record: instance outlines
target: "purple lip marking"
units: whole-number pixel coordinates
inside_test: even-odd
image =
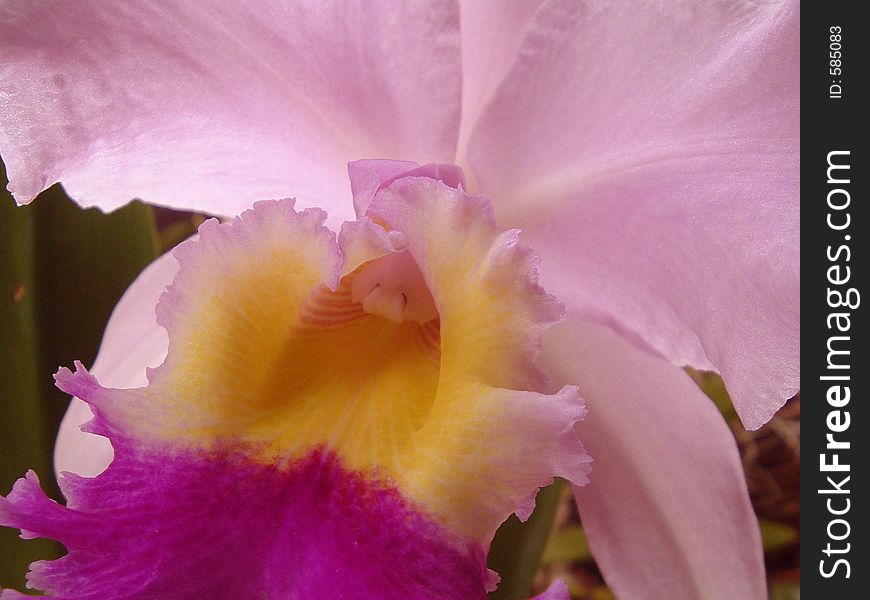
[[[9,496],[0,500],[0,524],[23,529],[27,537],[54,537],[66,546],[69,554],[58,560],[33,563],[29,585],[46,591],[49,597],[71,599],[214,599],[231,598],[272,599],[431,598],[484,599],[494,580],[486,568],[484,550],[456,539],[410,506],[397,490],[345,469],[333,454],[319,449],[284,469],[253,463],[238,451],[207,454],[143,451],[128,440],[116,440],[116,460],[97,479],[66,475],[62,483],[70,500],[68,509],[46,498],[32,472],[17,482]]]

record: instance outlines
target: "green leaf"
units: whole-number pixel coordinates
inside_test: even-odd
[[[43,405],[39,400],[39,365],[37,349],[38,330],[34,297],[33,214],[29,211],[17,210],[5,194],[0,200],[0,256],[3,264],[0,268],[0,457],[0,494],[7,493],[13,482],[29,468],[45,474],[51,472],[50,457],[43,447],[47,418]],[[39,558],[54,558],[60,556],[61,550],[57,545],[46,540],[21,541],[14,530],[0,527],[0,589],[5,585],[22,588],[27,564]]]
[[[584,532],[581,526],[577,525],[554,532],[546,544],[541,561],[544,564],[581,562],[592,561],[592,555]]]
[[[715,404],[726,420],[733,420],[739,418],[733,406],[731,399],[721,375],[704,371],[698,371],[690,367],[686,367],[686,371],[696,382],[701,389]]]
[[[563,480],[557,479],[555,483],[543,489],[538,493],[535,511],[524,524],[515,516],[511,516],[498,530],[491,546],[487,565],[502,577],[498,587],[489,597],[494,600],[515,600],[528,598],[532,590],[533,579],[538,569],[543,551],[551,532],[555,515],[561,499],[565,484]]]
[[[799,538],[799,534],[795,528],[783,523],[761,519],[760,524],[763,546],[765,552],[778,550],[797,542]]]
[[[771,583],[771,600],[800,600],[800,582],[777,582],[775,581]]]
[[[76,358],[89,365],[95,357],[106,321],[119,297],[141,270],[157,256],[158,243],[151,208],[136,202],[107,216],[96,209],[80,210],[57,185],[41,194],[29,206],[17,207],[5,188],[5,170],[0,162],[0,180],[4,185],[0,198],[0,398],[0,495],[8,492],[15,480],[31,468],[39,475],[43,487],[57,499],[61,499],[53,480],[52,449],[57,429],[69,399],[54,387],[52,375],[60,365],[70,366]],[[46,540],[21,541],[13,529],[0,529],[0,585],[22,589],[27,565],[37,558],[54,558],[63,553],[59,546]]]

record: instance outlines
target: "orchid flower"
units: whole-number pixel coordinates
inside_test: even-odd
[[[259,200],[295,196],[300,207],[324,207],[333,225],[366,215],[370,198],[406,180],[430,180],[491,198],[499,228],[522,228],[523,240],[541,256],[540,283],[565,304],[568,319],[545,334],[540,364],[555,386],[578,384],[590,413],[576,428],[596,463],[588,485],[574,488],[584,527],[606,580],[620,598],[763,598],[766,594],[759,536],[732,436],[720,416],[681,368],[686,365],[721,373],[744,425],[759,428],[798,389],[798,223],[798,3],[794,1],[711,3],[687,0],[672,3],[557,0],[514,2],[431,0],[409,3],[226,2],[204,6],[187,2],[38,4],[10,1],[0,5],[0,148],[16,199],[24,204],[56,180],[81,204],[111,210],[136,197],[157,204],[233,217]],[[161,366],[172,343],[152,315],[161,293],[180,268],[174,257],[161,257],[134,283],[115,310],[92,372],[105,387],[128,388],[146,385],[146,367]],[[86,403],[74,402],[60,433],[56,453],[57,469],[93,476],[112,461],[112,447],[102,438],[77,430],[92,414]],[[103,394],[83,371],[60,379],[72,394]],[[465,172],[468,184],[457,186],[449,169],[414,165],[453,162]],[[160,418],[159,410],[141,408],[136,417],[148,423]],[[105,402],[86,398],[97,411],[97,430]]]
[[[94,479],[68,474],[59,479],[69,506],[61,507],[45,498],[32,471],[0,503],[0,523],[63,542],[70,554],[58,561],[35,563],[28,583],[58,598],[485,598],[498,580],[486,567],[487,546],[499,524],[513,512],[530,514],[536,490],[557,475],[583,485],[590,462],[573,429],[585,412],[576,387],[564,387],[554,395],[540,394],[544,379],[533,363],[543,330],[563,316],[562,307],[535,282],[535,255],[517,243],[517,231],[497,232],[488,202],[428,177],[406,176],[369,195],[365,216],[344,224],[338,237],[323,226],[326,214],[318,208],[295,212],[292,201],[260,202],[227,225],[208,220],[197,237],[176,248],[180,271],[157,305],[157,320],[169,334],[169,351],[163,364],[149,373],[147,386],[135,389],[105,389],[82,366],[56,374],[59,388],[87,402],[97,415],[87,429],[111,440],[116,456],[106,471]]]

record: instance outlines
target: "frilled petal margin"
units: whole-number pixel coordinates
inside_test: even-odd
[[[59,479],[68,507],[47,500],[31,473],[0,504],[0,523],[22,529],[25,535],[58,538],[70,552],[58,561],[34,563],[29,584],[59,598],[224,597],[392,597],[484,598],[497,579],[485,569],[485,554],[496,527],[514,510],[526,515],[535,490],[558,476],[583,485],[589,461],[573,430],[585,411],[575,388],[565,387],[553,396],[539,392],[542,381],[532,363],[544,328],[559,318],[560,306],[534,282],[533,256],[508,232],[499,234],[492,222],[487,201],[426,177],[405,177],[376,193],[369,216],[344,227],[338,239],[322,225],[326,215],[315,208],[296,213],[292,201],[261,202],[226,226],[208,220],[197,238],[176,249],[181,270],[158,304],[157,320],[170,334],[166,362],[149,372],[146,388],[107,389],[82,367],[57,373],[58,387],[88,403],[96,415],[87,430],[111,439],[115,460],[95,479],[68,474]],[[395,289],[397,275],[412,279],[416,272],[426,281],[423,290],[412,281],[398,292],[406,298],[398,313],[381,292]],[[438,310],[433,319],[414,321],[412,308],[430,298]],[[355,298],[359,281],[374,283],[362,303]]]
[[[734,600],[763,600],[767,595],[759,528],[749,498],[742,467],[732,435],[719,412],[682,369],[637,349],[602,325],[571,320],[547,332],[541,362],[556,382],[569,379],[578,383],[589,405],[589,416],[578,428],[596,462],[588,486],[575,489],[578,506],[592,551],[609,585],[621,600]]]
[[[26,531],[26,537],[51,537],[63,542],[70,554],[56,561],[35,563],[29,576],[30,584],[61,598],[266,598],[415,597],[484,598],[482,581],[488,580],[483,552],[447,537],[441,528],[405,501],[397,489],[347,470],[335,455],[322,449],[282,468],[249,460],[245,453],[222,449],[210,456],[191,451],[162,452],[144,450],[136,441],[114,439],[117,457],[107,472],[96,481],[71,476],[62,481],[71,501],[68,510],[45,498],[32,471],[18,483],[0,508],[2,521]],[[80,378],[76,385],[90,385]]]
[[[547,0],[529,21],[515,62],[485,110],[470,139],[469,160],[481,190],[496,200],[501,225],[522,225],[526,241],[542,255],[542,283],[566,303],[571,318],[593,319],[609,326],[637,344],[676,363],[721,371],[744,425],[758,429],[799,388],[799,8],[797,0],[681,3]]]
[[[115,307],[105,329],[98,354],[90,371],[104,386],[116,388],[132,388],[147,385],[146,368],[159,366],[165,360],[168,344],[167,331],[156,322],[155,308],[162,292],[173,280],[178,270],[178,260],[168,252],[153,262],[140,274]],[[60,426],[54,452],[54,465],[57,476],[66,471],[85,476],[94,476],[103,471],[112,460],[113,452],[109,439],[81,431],[81,426],[93,418],[93,413],[86,403],[74,396]]]

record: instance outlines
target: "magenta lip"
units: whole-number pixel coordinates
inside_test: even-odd
[[[116,459],[106,471],[95,479],[66,475],[64,482],[71,509],[58,505],[44,495],[33,472],[19,481],[8,497],[0,500],[0,523],[27,531],[29,537],[49,537],[63,542],[69,554],[56,561],[34,563],[29,579],[32,587],[46,591],[49,597],[82,599],[129,598],[298,598],[303,599],[370,598],[484,598],[491,578],[486,568],[484,549],[456,539],[409,504],[396,489],[344,468],[336,456],[320,448],[284,468],[253,463],[237,450],[205,454],[187,452],[172,454],[135,450],[128,440],[116,441]]]

